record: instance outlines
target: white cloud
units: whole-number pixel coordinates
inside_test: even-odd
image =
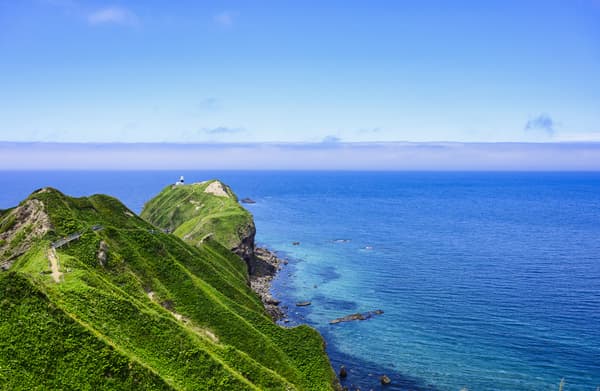
[[[89,13],[87,18],[89,23],[93,25],[110,24],[116,24],[134,26],[139,25],[139,19],[134,13],[127,9],[116,6],[112,6],[99,9]]]
[[[223,11],[213,16],[213,21],[218,25],[222,27],[228,28],[232,26],[236,15],[233,13],[229,11]]]

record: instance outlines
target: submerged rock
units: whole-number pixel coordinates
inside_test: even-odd
[[[382,385],[389,385],[391,383],[391,379],[387,376],[386,375],[382,375],[380,378],[380,381]]]
[[[254,204],[257,202],[250,198],[245,197],[247,198],[245,198],[241,199],[241,202],[247,204]]]
[[[345,366],[343,364],[340,368],[339,375],[340,378],[346,378],[347,376],[347,370]]]
[[[300,245],[300,242],[298,241],[294,241],[293,243],[292,241],[292,245],[296,246]]]
[[[298,302],[297,301],[296,306],[300,306],[300,307],[304,306],[308,306],[312,304],[310,301],[301,301],[303,302]]]
[[[337,324],[337,323],[353,321],[358,320],[365,320],[377,315],[383,314],[384,312],[385,311],[379,309],[377,310],[371,311],[364,313],[356,313],[352,314],[339,318],[334,319],[329,322],[331,324]]]
[[[348,239],[334,239],[333,242],[338,243],[348,243],[352,240]]]

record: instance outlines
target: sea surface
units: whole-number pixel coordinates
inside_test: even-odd
[[[357,385],[363,390],[495,390],[558,390],[561,378],[565,380],[564,390],[595,390],[600,384],[600,173],[282,172],[218,171],[142,172],[0,172],[0,208],[12,207],[38,187],[53,186],[73,196],[107,193],[119,198],[135,212],[140,212],[145,201],[184,174],[188,182],[217,178],[232,186],[240,198],[249,197],[257,202],[246,206],[254,215],[257,227],[257,241],[290,260],[273,283],[273,292],[288,308],[289,326],[304,322],[316,327],[324,336],[334,368],[345,365],[350,372],[344,386]],[[329,321],[340,316],[379,309],[385,312],[368,320],[330,325]],[[392,379],[391,386],[380,387],[378,377],[384,373]],[[312,301],[309,307],[295,307],[297,301]]]

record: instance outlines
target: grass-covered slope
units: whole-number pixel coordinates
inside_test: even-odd
[[[172,185],[165,188],[155,197],[146,204],[141,214],[142,218],[161,228],[171,230],[176,235],[193,244],[197,244],[209,236],[227,248],[232,249],[237,248],[249,236],[254,236],[255,228],[251,214],[240,205],[236,196],[229,187],[217,180],[211,180],[203,182],[177,186]]]
[[[0,215],[0,227],[4,227],[4,248],[21,252],[0,276],[0,389],[158,389],[193,390],[324,390],[333,388],[335,377],[324,351],[322,338],[308,326],[285,329],[274,324],[265,314],[261,302],[247,286],[247,269],[243,261],[216,241],[209,239],[195,246],[189,245],[176,236],[164,233],[132,213],[116,199],[101,195],[84,198],[70,198],[53,189],[46,189],[33,194],[18,206]],[[81,233],[80,237],[54,250],[50,243],[74,233]]]

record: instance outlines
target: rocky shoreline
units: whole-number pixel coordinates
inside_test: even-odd
[[[279,258],[276,253],[268,249],[259,247],[254,247],[254,253],[253,262],[251,266],[250,283],[251,289],[259,295],[266,311],[275,323],[276,322],[283,319],[287,320],[286,307],[280,306],[281,301],[272,296],[270,290],[272,282],[276,275],[289,261]],[[381,310],[376,310],[363,313],[350,314],[344,317],[331,320],[329,324],[335,324],[344,322],[365,320],[377,315],[381,315],[385,312]],[[360,388],[354,386],[347,378],[349,372],[344,365],[341,365],[339,372],[335,371],[338,377],[337,390],[360,390]],[[390,384],[393,381],[387,375],[383,374],[378,377],[380,385],[384,387]],[[296,303],[296,306],[306,306],[311,304],[310,301]],[[351,386],[343,386],[343,383],[347,383]]]
[[[277,273],[287,261],[281,259],[273,252],[265,248],[256,247],[254,251],[255,262],[250,278],[250,285],[253,291],[257,293],[261,299],[266,311],[271,317],[275,321],[285,318],[285,314],[283,310],[279,305],[280,301],[274,298],[270,292],[271,283]]]

